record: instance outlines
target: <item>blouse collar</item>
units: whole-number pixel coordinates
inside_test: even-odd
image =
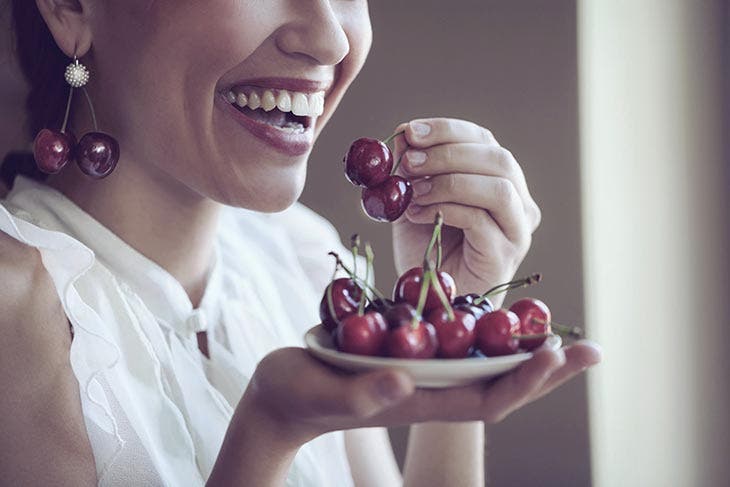
[[[5,201],[26,212],[39,226],[69,234],[91,249],[99,262],[140,296],[152,313],[181,335],[189,337],[219,321],[218,297],[222,288],[222,272],[221,253],[217,239],[207,275],[207,284],[199,307],[194,309],[192,303],[180,282],[166,270],[131,246],[93,217],[56,189],[22,175],[17,175],[11,190],[7,195]]]

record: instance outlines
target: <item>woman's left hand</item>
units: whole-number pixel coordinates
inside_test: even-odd
[[[406,150],[398,172],[411,180],[414,188],[414,197],[406,213],[394,223],[394,247],[396,268],[399,275],[411,268],[422,264],[423,255],[431,236],[436,213],[440,210],[444,215],[442,269],[454,277],[459,294],[482,293],[493,286],[511,279],[528,251],[533,233],[540,223],[542,213],[529,192],[522,169],[509,151],[499,145],[489,130],[468,121],[443,118],[414,120],[397,128],[396,133],[405,131],[404,135],[396,138],[394,159]]]

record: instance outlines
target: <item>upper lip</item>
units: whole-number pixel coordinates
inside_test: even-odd
[[[270,77],[268,78],[244,79],[236,81],[230,84],[226,91],[230,90],[238,86],[255,86],[261,88],[267,88],[292,91],[307,93],[314,93],[323,91],[327,92],[331,87],[333,83],[333,79],[325,80],[321,80],[298,78]]]

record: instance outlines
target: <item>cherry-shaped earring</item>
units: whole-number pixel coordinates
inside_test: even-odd
[[[93,178],[98,179],[106,177],[115,169],[120,154],[118,142],[108,134],[99,131],[96,116],[91,99],[85,87],[90,78],[88,69],[74,56],[73,62],[66,68],[65,79],[70,87],[64,119],[60,132],[45,128],[38,133],[34,142],[34,156],[39,169],[46,173],[53,174],[57,173],[72,159],[76,159],[78,165],[83,173]],[[75,88],[82,88],[91,114],[95,132],[90,132],[84,135],[78,143],[72,133],[66,131],[73,94]]]

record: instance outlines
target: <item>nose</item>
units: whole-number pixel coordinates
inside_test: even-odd
[[[337,15],[333,9],[330,0],[294,0],[290,2],[296,14],[291,21],[281,28],[277,37],[277,45],[283,51],[289,54],[306,56],[312,59],[319,65],[335,65],[343,60],[350,50],[349,40]]]

